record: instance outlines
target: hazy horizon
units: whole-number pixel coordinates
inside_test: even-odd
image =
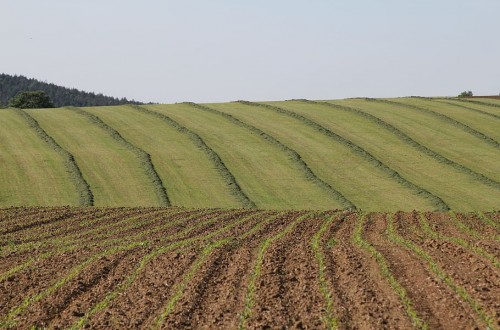
[[[442,96],[455,96],[462,91],[471,90],[476,95],[498,95],[500,91],[500,45],[495,41],[500,30],[500,21],[496,17],[500,9],[500,2],[491,0],[467,1],[405,1],[385,0],[375,3],[367,0],[349,1],[257,1],[238,3],[225,0],[145,1],[118,0],[74,2],[59,0],[36,1],[32,0],[0,0],[0,34],[4,47],[0,55],[0,72],[20,75],[71,88],[147,102],[171,103],[184,101],[205,102],[221,102],[242,99],[253,100],[281,100],[297,98],[330,99],[357,97]]]

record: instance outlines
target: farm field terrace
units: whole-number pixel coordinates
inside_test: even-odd
[[[109,107],[40,109],[30,110],[0,109],[0,207],[25,206],[184,207],[190,208],[307,209],[323,210],[344,209],[371,211],[497,211],[500,204],[500,101],[491,99],[423,98],[398,98],[394,99],[352,99],[328,101],[295,100],[276,102],[237,102],[210,104],[130,105]]]
[[[253,329],[286,327],[324,329],[378,328],[415,329],[499,328],[500,282],[500,213],[419,212],[371,213],[330,210],[321,211],[291,210],[148,208],[112,208],[0,208],[0,328],[137,328],[170,329],[174,328]]]

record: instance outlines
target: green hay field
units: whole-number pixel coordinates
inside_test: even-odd
[[[0,109],[0,207],[37,205],[44,206],[70,205],[75,206],[176,206],[194,208],[332,209],[347,208],[369,211],[426,210],[486,211],[500,209],[500,101],[488,99],[400,98],[396,99],[352,99],[328,101],[237,102],[214,104],[192,104],[156,105],[24,110]]]

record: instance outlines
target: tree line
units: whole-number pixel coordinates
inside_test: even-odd
[[[43,92],[50,100],[55,107],[72,106],[80,107],[91,106],[106,106],[128,104],[142,104],[144,103],[124,98],[116,98],[104,95],[100,93],[88,92],[81,91],[74,88],[68,88],[22,76],[3,74],[0,74],[0,107],[6,107],[18,95],[25,92]]]

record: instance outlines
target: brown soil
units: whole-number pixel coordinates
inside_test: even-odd
[[[500,273],[497,268],[471,251],[455,244],[449,242],[431,239],[422,239],[417,235],[406,232],[405,236],[411,240],[426,251],[435,261],[450,277],[454,282],[464,288],[471,297],[478,302],[481,307],[487,313],[494,319],[497,326],[500,326]],[[405,214],[405,222],[418,225],[418,215],[414,213]],[[478,272],[482,276],[477,276]]]
[[[398,297],[387,282],[380,274],[378,265],[363,251],[352,244],[353,231],[357,220],[357,214],[347,214],[342,217],[332,229],[329,236],[336,242],[330,249],[326,251],[329,263],[327,268],[331,281],[331,286],[337,288],[336,310],[338,310],[340,325],[344,329],[357,328],[366,329],[371,327],[396,329],[411,328],[411,321],[407,316]]]
[[[500,240],[496,240],[495,238],[498,234],[493,228],[489,227],[483,223],[478,223],[479,220],[473,215],[468,216],[459,214],[457,216],[458,221],[463,223],[474,231],[472,234],[459,228],[456,223],[457,220],[444,213],[434,213],[430,214],[426,213],[425,217],[433,230],[444,237],[448,237],[457,238],[465,241],[473,247],[481,249],[493,256],[500,256]],[[479,258],[483,258],[480,254],[476,253]],[[485,259],[488,264],[492,262],[489,260]],[[476,232],[481,237],[477,237]]]
[[[247,300],[248,286],[255,268],[259,247],[263,241],[280,233],[293,221],[306,212],[300,211],[285,212],[250,210],[198,210],[139,208],[94,209],[60,207],[56,208],[18,208],[0,209],[0,249],[0,275],[13,272],[0,281],[0,328],[17,328],[46,327],[56,329],[68,328],[85,318],[84,326],[98,329],[119,328],[151,328],[173,300],[172,310],[160,324],[164,329],[238,329]],[[280,239],[271,243],[263,256],[260,274],[256,279],[253,299],[245,327],[251,329],[325,329],[326,303],[320,280],[318,263],[310,241],[324,223],[325,214],[313,212]],[[341,329],[412,329],[412,322],[401,300],[382,273],[378,264],[369,252],[354,243],[353,232],[359,219],[356,213],[343,212],[338,214],[321,238],[321,249],[325,264],[324,275],[338,325]],[[385,214],[376,213],[368,216],[363,238],[385,257],[392,274],[404,289],[416,312],[432,329],[485,328],[485,323],[472,308],[429,268],[426,261],[409,249],[389,240],[385,233],[387,224]],[[428,237],[421,229],[417,213],[398,212],[394,216],[397,233],[425,251],[455,284],[463,288],[492,318],[493,326],[500,328],[500,271],[491,261],[458,244]],[[480,222],[474,214],[457,214],[458,219],[475,231],[474,235],[463,231],[446,213],[426,213],[431,228],[441,235],[462,239],[498,257],[499,242],[492,238],[500,234],[497,229]],[[98,257],[55,290],[49,290],[84,261],[111,248],[137,242],[142,244]],[[212,242],[238,236],[215,249],[200,260],[201,251]],[[41,248],[15,252],[25,242],[45,242]],[[167,250],[148,258],[152,253],[181,242],[188,244]],[[17,271],[15,267],[32,258],[33,264]],[[74,248],[65,252],[58,250],[70,241]],[[500,217],[498,213],[489,213],[489,217],[498,222]],[[260,227],[249,235],[245,234],[261,223]],[[44,253],[53,251],[53,255],[43,258]],[[11,312],[25,304],[17,313]]]
[[[310,248],[308,240],[309,235],[302,235],[307,232],[309,234],[319,225],[322,220],[314,217],[302,220],[295,226],[293,230],[269,247],[264,256],[260,276],[256,279],[255,302],[250,312],[249,318],[246,322],[246,326],[250,328],[257,328],[296,327],[306,323],[312,326],[321,325],[321,304],[322,298],[316,282],[316,276],[314,258],[308,258]],[[278,234],[292,219],[296,218],[297,214],[284,223],[279,223],[266,231],[266,236],[271,237]],[[250,275],[254,270],[254,264],[248,271]],[[238,325],[240,319],[235,319],[234,324]],[[240,304],[242,307],[244,302],[240,300]],[[254,245],[258,247],[258,240]],[[254,254],[258,253],[256,248]],[[240,307],[239,311],[244,310]]]
[[[476,323],[474,319],[470,317],[471,310],[457,299],[456,295],[438,278],[429,270],[425,262],[409,250],[388,240],[385,234],[387,224],[385,215],[381,214],[371,215],[364,234],[366,238],[386,259],[393,275],[400,284],[406,291],[419,317],[433,329],[447,329],[474,328]],[[406,227],[408,224],[402,214],[396,214],[394,221],[398,227]]]

